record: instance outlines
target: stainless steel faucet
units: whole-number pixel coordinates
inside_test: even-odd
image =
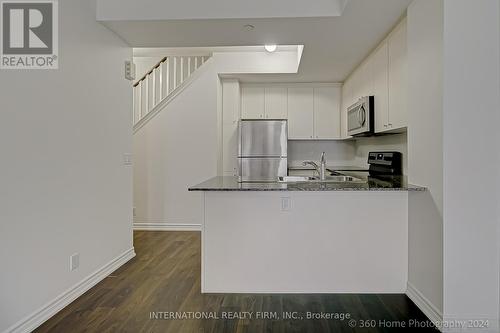
[[[303,164],[304,166],[309,165],[313,166],[317,172],[319,176],[320,180],[322,180],[322,181],[326,180],[326,155],[324,151],[321,155],[320,161],[320,165],[313,161],[304,161]]]

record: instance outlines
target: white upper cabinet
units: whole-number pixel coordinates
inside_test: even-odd
[[[241,101],[240,92],[240,83],[236,80],[226,80],[222,82],[223,95],[222,98],[222,127],[222,174],[226,176],[236,176],[238,172],[237,166],[238,136],[238,123],[240,116],[240,105]]]
[[[352,85],[351,80],[347,79],[344,83],[342,87],[342,96],[341,117],[340,115],[341,121],[341,138],[344,139],[350,138],[350,137],[347,133],[347,110],[350,105],[352,105]]]
[[[314,139],[338,139],[341,137],[340,126],[340,99],[341,99],[339,87],[314,87],[314,100],[313,98],[314,105]]]
[[[406,20],[404,20],[397,27],[391,35],[388,40],[389,77],[388,75],[389,87],[389,104],[388,127],[391,130],[401,129],[407,126],[407,46],[407,39]]]
[[[388,36],[349,77],[344,83],[342,91],[341,124],[341,138],[347,138],[347,108],[356,102],[360,97],[373,95],[375,100],[375,133],[404,131],[407,125],[407,60],[406,19],[403,19]]]
[[[354,103],[362,97],[371,95],[372,93],[372,88],[371,71],[370,64],[367,60],[360,65],[360,66],[358,70],[359,73],[358,84]]]
[[[265,87],[265,119],[287,119],[287,87]]]
[[[290,87],[288,90],[288,139],[314,139],[314,123],[313,119],[314,97],[314,92],[313,88],[305,87]]]
[[[267,87],[260,85],[251,85],[249,86],[243,86],[241,90],[241,96],[242,119],[287,119],[287,87],[271,86]]]
[[[265,91],[264,87],[256,86],[243,86],[241,89],[241,115],[242,119],[263,119],[265,115]]]
[[[241,86],[241,119],[288,119],[288,133],[289,139],[302,140],[309,140],[313,139],[322,140],[342,139],[340,110],[341,96],[341,87],[335,84],[309,84],[292,83],[290,84],[249,84]]]
[[[348,107],[355,103],[361,96],[360,88],[361,84],[360,82],[362,79],[361,72],[358,67],[352,74],[350,78],[351,90],[350,99],[348,105]]]
[[[374,97],[375,107],[375,132],[380,132],[387,130],[388,118],[388,46],[385,40],[380,47],[373,53],[369,60],[370,67],[372,76],[371,76],[373,84],[373,91],[372,93]]]

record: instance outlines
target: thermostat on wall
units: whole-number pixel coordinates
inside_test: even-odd
[[[131,61],[125,61],[125,78],[130,81],[135,80],[136,75],[136,71],[135,64]]]

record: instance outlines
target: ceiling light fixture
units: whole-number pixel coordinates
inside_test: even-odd
[[[275,52],[277,48],[277,45],[275,44],[267,44],[264,46],[266,51],[269,52]]]

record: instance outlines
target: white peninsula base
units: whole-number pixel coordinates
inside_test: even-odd
[[[408,232],[407,213],[408,191],[297,191],[293,192],[265,191],[205,191],[204,196],[205,204],[202,237],[202,292],[207,293],[402,293],[406,292],[408,263]]]

